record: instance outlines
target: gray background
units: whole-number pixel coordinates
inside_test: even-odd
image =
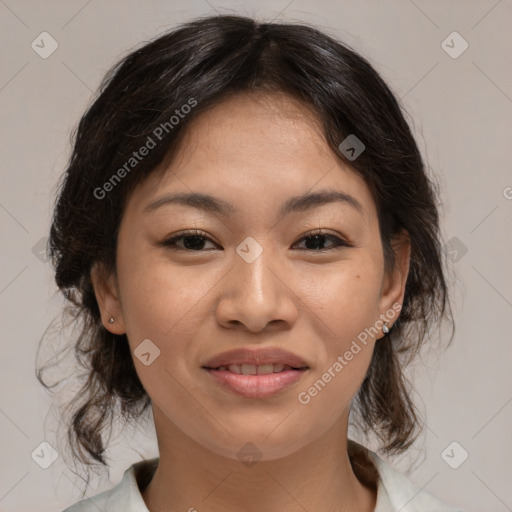
[[[512,210],[512,175],[510,171],[510,144],[512,129],[512,73],[510,68],[512,5],[511,0],[436,1],[416,0],[332,2],[295,0],[247,2],[207,1],[32,1],[0,0],[2,64],[0,82],[2,148],[0,210],[2,264],[0,270],[1,351],[0,390],[0,511],[59,511],[77,500],[84,483],[65,465],[62,455],[47,469],[42,469],[30,455],[46,440],[57,449],[52,401],[33,376],[37,343],[63,303],[55,293],[51,268],[36,250],[48,231],[55,186],[70,153],[69,136],[107,69],[136,45],[193,16],[217,12],[253,15],[263,20],[308,21],[328,31],[368,57],[403,102],[414,123],[418,141],[441,186],[443,232],[453,266],[453,292],[457,329],[453,345],[442,356],[426,353],[413,369],[417,377],[418,405],[427,412],[426,428],[408,456],[394,461],[404,471],[412,467],[410,478],[436,495],[471,512],[498,512],[512,510],[512,439],[511,326],[512,288],[510,223]],[[144,427],[144,433],[122,435],[114,442],[111,480],[96,480],[89,496],[114,485],[131,462],[157,454],[151,428]],[[43,60],[30,46],[44,30],[52,35],[59,48]],[[454,59],[442,48],[443,41],[455,30],[470,44],[466,51]],[[455,440],[459,444],[446,457],[440,454]],[[462,48],[459,41],[447,39],[454,52]],[[470,457],[456,469],[449,467],[461,461],[465,449]]]

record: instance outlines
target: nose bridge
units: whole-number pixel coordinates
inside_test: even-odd
[[[237,247],[234,261],[237,284],[242,285],[242,291],[238,290],[240,298],[247,293],[253,301],[267,302],[275,292],[274,287],[275,276],[271,269],[272,267],[272,262],[276,263],[275,258],[275,254],[272,250],[270,245],[271,243],[270,239],[257,241],[252,237],[248,237]]]
[[[272,241],[268,238],[260,243],[253,239],[246,239],[237,247],[233,260],[233,270],[229,275],[229,282],[219,303],[217,311],[218,319],[225,326],[236,324],[244,324],[247,329],[254,332],[261,330],[269,323],[278,320],[293,323],[297,313],[290,298],[285,296],[287,288],[283,283],[284,279],[278,276],[279,263],[271,246]]]

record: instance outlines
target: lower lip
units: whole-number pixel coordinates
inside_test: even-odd
[[[204,368],[219,383],[236,394],[249,398],[264,398],[274,395],[299,381],[306,370],[288,370],[276,373],[261,375],[247,375],[237,374],[224,370],[219,370]]]

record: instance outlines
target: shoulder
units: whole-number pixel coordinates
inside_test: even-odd
[[[393,468],[390,464],[383,460],[374,453],[369,451],[369,455],[375,465],[379,475],[377,495],[377,503],[375,512],[393,512],[397,511],[406,512],[463,512],[460,508],[454,507],[439,500],[427,491],[413,483],[407,476]]]
[[[143,487],[145,482],[150,479],[158,463],[158,459],[153,459],[149,460],[144,460],[134,464],[125,471],[120,482],[111,489],[102,492],[96,495],[80,501],[62,511],[64,512],[98,512],[98,510],[113,512],[148,512],[141,494],[139,487]]]

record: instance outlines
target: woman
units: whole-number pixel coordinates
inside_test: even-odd
[[[237,16],[214,16],[189,22],[130,53],[106,76],[98,97],[78,125],[72,156],[57,199],[50,242],[57,283],[84,324],[75,348],[88,373],[75,402],[68,434],[75,457],[86,464],[107,465],[105,435],[117,413],[135,423],[150,407],[158,438],[159,458],[134,464],[115,488],[74,505],[68,511],[259,511],[455,511],[409,481],[372,451],[348,438],[348,423],[378,440],[383,454],[404,452],[416,438],[419,424],[402,369],[420,348],[427,330],[449,314],[449,302],[442,262],[435,188],[425,172],[420,153],[394,95],[364,58],[316,29],[303,25],[263,23]]]

